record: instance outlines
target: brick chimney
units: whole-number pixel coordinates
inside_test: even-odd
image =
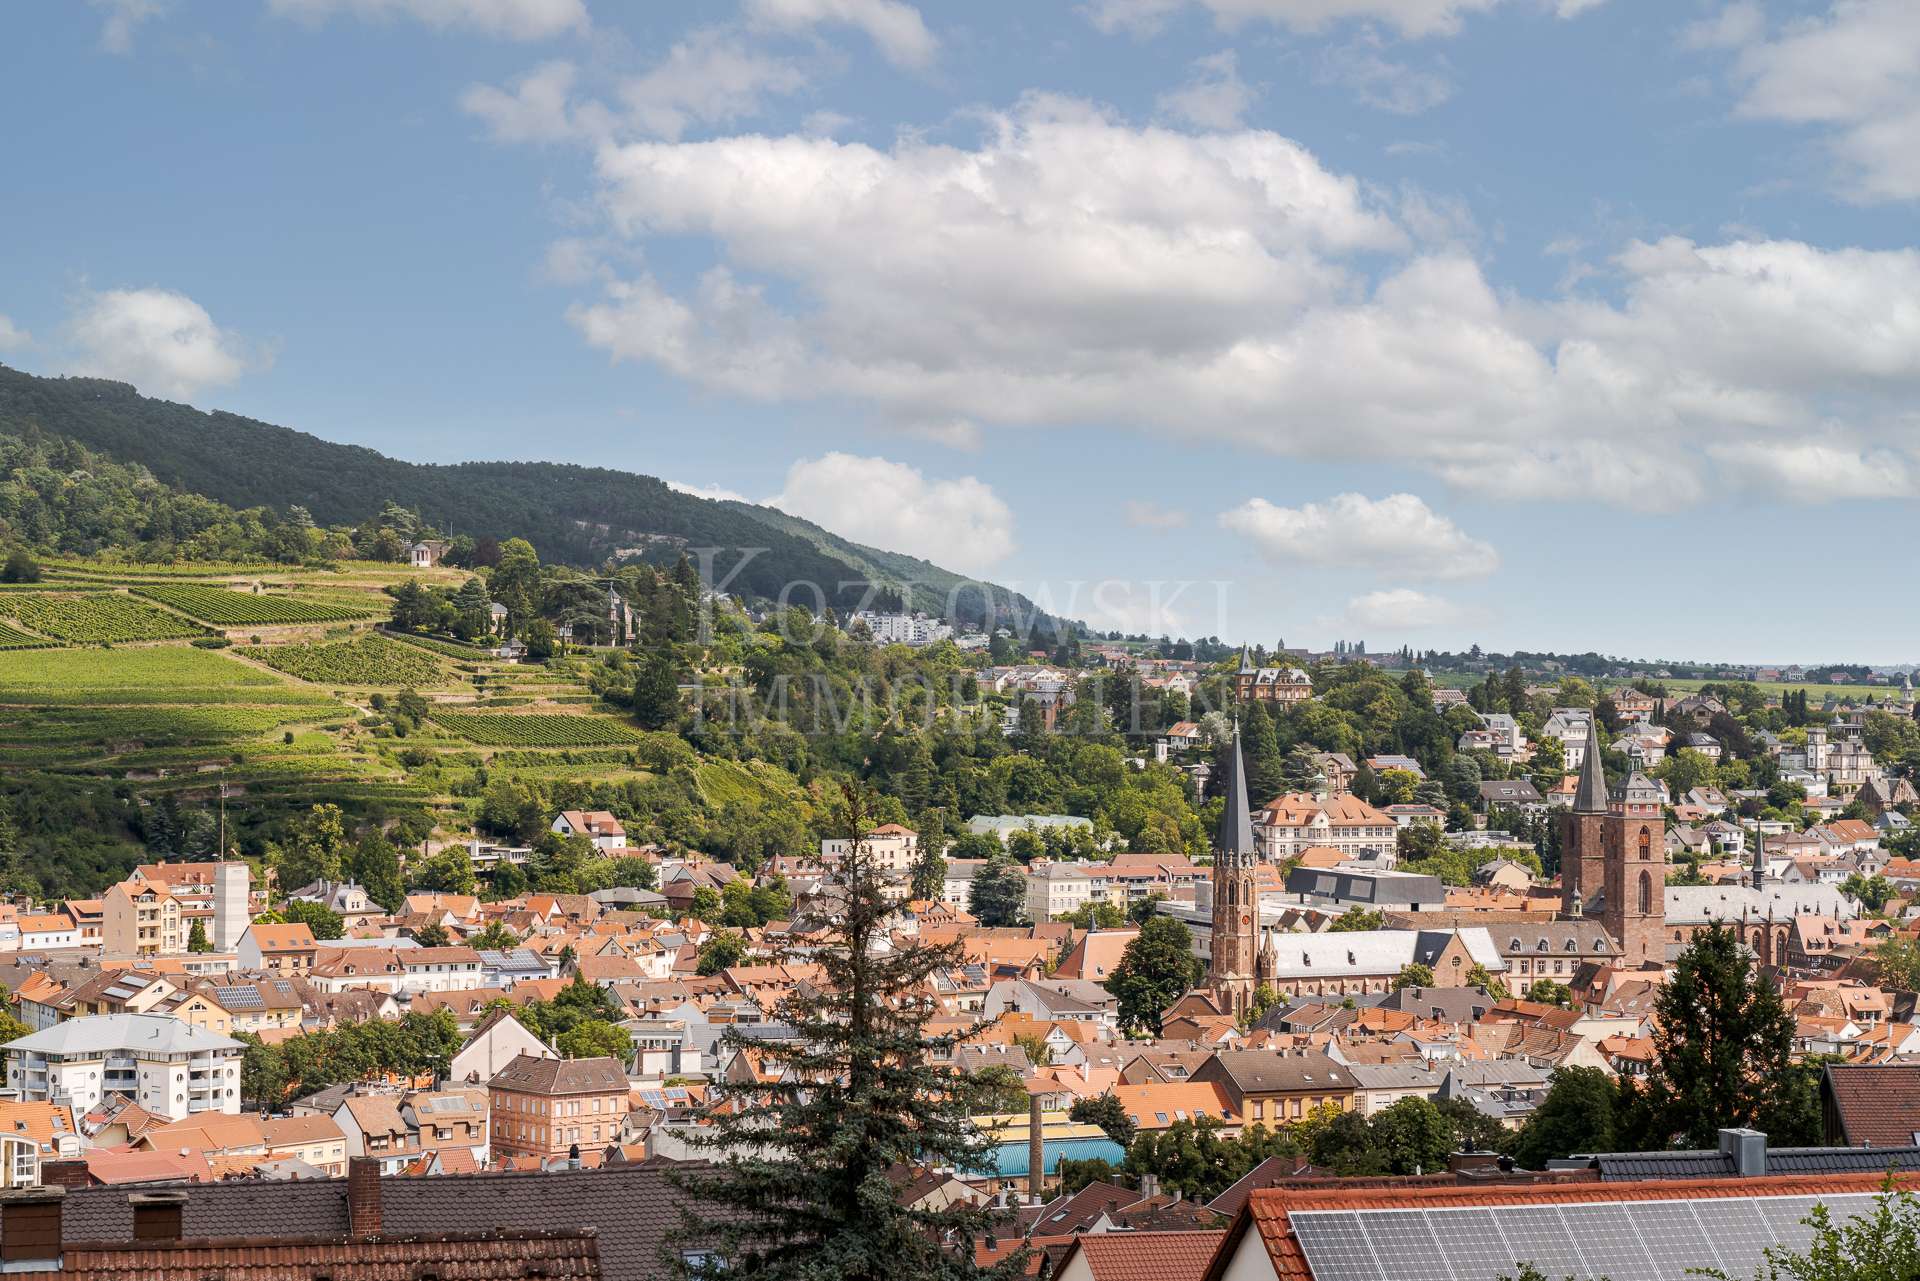
[[[347,1202],[350,1233],[357,1238],[379,1236],[382,1231],[382,1201],[380,1163],[376,1158],[354,1157],[349,1159],[347,1177]]]
[[[68,1158],[44,1161],[41,1168],[41,1181],[43,1185],[74,1189],[88,1186],[89,1177],[86,1162],[81,1159]]]

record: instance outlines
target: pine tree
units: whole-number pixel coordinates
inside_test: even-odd
[[[819,984],[798,989],[782,1004],[778,1016],[797,1033],[793,1040],[757,1040],[729,1033],[728,1048],[755,1050],[764,1080],[725,1087],[722,1106],[689,1142],[712,1156],[712,1163],[676,1166],[668,1177],[688,1197],[664,1260],[668,1274],[691,1281],[874,1281],[905,1276],[941,1281],[1018,1276],[1026,1265],[1023,1251],[986,1270],[974,1264],[972,1242],[998,1224],[998,1210],[959,1203],[939,1209],[901,1205],[889,1173],[898,1168],[984,1169],[985,1147],[969,1118],[989,1104],[982,1079],[939,1066],[959,1037],[928,1035],[926,1024],[939,1008],[930,988],[932,975],[963,963],[957,945],[887,948],[895,905],[863,835],[868,827],[865,800],[850,797],[835,824],[853,843],[841,869],[845,901],[836,937],[810,958],[824,971]]]
[[[1173,917],[1155,916],[1148,919],[1137,936],[1128,943],[1106,985],[1118,1002],[1118,1018],[1123,1028],[1146,1029],[1158,1034],[1162,1012],[1202,979],[1205,970],[1193,952],[1190,932],[1185,923]]]
[[[969,912],[984,925],[993,927],[1019,924],[1024,914],[1026,894],[1026,878],[1010,855],[1003,853],[994,855],[974,876],[969,893]]]

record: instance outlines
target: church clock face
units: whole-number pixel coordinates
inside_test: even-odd
[[[1251,919],[1250,914],[1243,913],[1240,918],[1240,922],[1243,926],[1251,924]]]

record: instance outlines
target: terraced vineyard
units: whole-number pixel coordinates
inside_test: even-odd
[[[296,644],[238,648],[236,652],[305,681],[348,686],[430,686],[443,682],[446,672],[431,653],[381,636],[366,636],[354,640],[329,644]]]
[[[8,653],[0,658],[0,705],[27,706],[143,706],[217,704],[284,706],[315,705],[336,706],[325,695],[237,661],[219,652],[183,646],[106,650],[44,649]]]
[[[331,602],[311,602],[287,596],[241,592],[197,584],[142,585],[136,589],[140,594],[210,624],[222,627],[261,626],[346,621],[370,617],[374,610]]]
[[[0,619],[0,650],[27,649],[51,646],[57,643],[39,636],[32,635]]]
[[[609,717],[588,715],[502,714],[434,711],[430,718],[450,733],[482,746],[511,747],[586,747],[631,744],[646,741],[640,731]]]
[[[400,632],[383,631],[383,635],[410,645],[425,649],[448,658],[471,662],[492,660],[494,656],[491,651],[476,646]]]
[[[120,642],[177,639],[201,634],[201,628],[143,601],[115,593],[28,593],[0,596],[0,612],[46,636],[74,643]]]

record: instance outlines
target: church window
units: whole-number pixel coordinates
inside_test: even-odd
[[[1639,902],[1639,913],[1643,915],[1651,914],[1651,883],[1648,873],[1643,871],[1640,875],[1638,896]]]
[[[1650,848],[1651,838],[1649,828],[1643,827],[1639,834],[1639,853],[1642,860],[1650,859]]]

